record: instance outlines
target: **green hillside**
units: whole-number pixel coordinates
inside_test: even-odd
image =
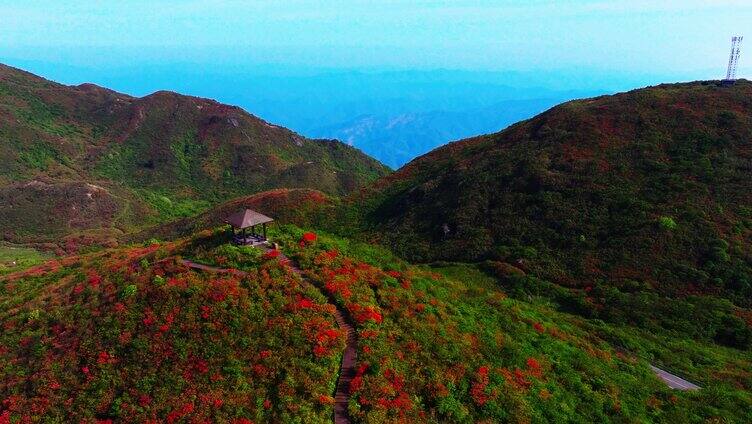
[[[610,96],[568,102],[496,134],[451,143],[417,159],[376,183],[366,194],[354,197],[349,215],[358,217],[369,239],[389,245],[400,255],[412,261],[458,260],[463,261],[494,260],[503,268],[531,274],[564,286],[584,289],[605,285],[629,292],[656,292],[674,297],[711,293],[741,305],[752,306],[752,171],[752,83],[742,80],[731,87],[712,82],[662,85]]]
[[[200,214],[175,220],[155,227],[151,227],[137,233],[130,235],[127,240],[140,242],[151,239],[173,239],[189,236],[199,231],[222,224],[227,217],[240,210],[248,208],[274,218],[279,223],[295,224],[301,226],[309,226],[330,216],[331,209],[339,205],[338,199],[326,195],[320,191],[309,189],[276,189],[233,199],[215,206]]]
[[[0,180],[0,235],[7,241],[28,243],[57,242],[66,237],[68,245],[91,242],[91,238],[106,242],[125,232],[177,218],[195,214],[218,202],[274,188],[311,188],[333,195],[346,194],[386,173],[385,167],[357,150],[336,141],[308,139],[257,118],[239,108],[204,99],[167,92],[158,92],[142,98],[135,98],[89,84],[74,87],[61,85],[0,64]]]
[[[749,418],[752,358],[733,349],[662,336],[554,311],[546,302],[510,299],[493,278],[472,266],[457,264],[431,268],[407,265],[385,249],[288,227],[276,228],[271,236],[300,267],[300,274],[275,255],[227,245],[224,231],[204,232],[189,240],[117,249],[56,261],[0,279],[0,361],[0,417],[11,422],[61,421],[258,422],[330,422],[335,380],[343,339],[331,316],[336,306],[352,316],[358,336],[357,368],[348,407],[353,423],[432,422],[748,422]],[[667,388],[648,368],[648,359],[704,386],[699,392],[676,392]],[[218,274],[185,268],[180,258],[242,271]],[[630,349],[616,348],[615,339],[630,344]]]

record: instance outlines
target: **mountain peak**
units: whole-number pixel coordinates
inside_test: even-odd
[[[0,146],[3,162],[0,166],[0,220],[9,224],[4,237],[9,240],[24,241],[30,238],[55,239],[85,230],[111,226],[119,229],[133,229],[148,223],[155,224],[170,218],[200,211],[217,202],[274,188],[312,188],[334,195],[345,194],[386,173],[384,166],[355,149],[340,144],[304,138],[287,129],[270,124],[237,107],[202,98],[161,90],[139,99],[88,83],[71,87],[47,81],[32,74],[3,65],[0,69],[0,123],[9,142]],[[79,187],[93,182],[108,189],[113,196],[102,216],[73,227],[66,223],[64,214],[55,214],[53,209],[63,204],[73,182]],[[35,199],[25,197],[26,203],[13,205],[12,199],[18,195],[24,181],[46,179],[57,189],[48,191],[51,197]],[[32,224],[27,218],[30,213],[40,220]]]
[[[538,253],[526,260],[528,268],[564,285],[583,285],[599,279],[644,281],[674,295],[683,289],[685,280],[676,269],[692,274],[697,291],[724,292],[729,298],[748,305],[752,288],[749,284],[738,285],[733,276],[707,259],[715,246],[752,243],[752,230],[731,230],[732,226],[750,214],[746,205],[752,204],[752,184],[748,171],[752,153],[752,84],[745,80],[728,87],[715,80],[650,87],[619,94],[567,102],[500,132],[450,143],[416,159],[375,184],[367,197],[369,226],[381,229],[376,236],[412,260],[477,260],[502,257],[511,260],[506,253],[529,249]],[[752,276],[747,253],[730,253],[734,262]],[[667,230],[662,227],[664,221],[678,223],[675,229]]]

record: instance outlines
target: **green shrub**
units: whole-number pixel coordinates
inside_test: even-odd
[[[666,216],[663,216],[659,218],[659,223],[662,228],[668,230],[675,230],[678,226],[674,219],[670,217]]]
[[[129,284],[131,285],[128,285],[123,289],[121,297],[123,298],[127,298],[135,296],[138,291],[138,287],[134,284]]]

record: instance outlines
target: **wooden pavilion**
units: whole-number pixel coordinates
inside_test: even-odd
[[[228,224],[232,227],[233,239],[235,243],[244,245],[265,242],[267,239],[267,224],[273,221],[273,219],[258,212],[249,209],[245,209],[227,217],[224,222]],[[261,226],[261,235],[256,232],[256,226]],[[250,229],[250,234],[248,234],[248,229]],[[240,230],[239,234],[235,231]]]

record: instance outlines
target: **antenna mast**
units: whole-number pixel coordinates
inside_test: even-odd
[[[733,83],[736,79],[736,73],[739,59],[740,51],[740,45],[743,39],[743,36],[733,36],[732,39],[732,45],[728,65],[726,77],[724,81],[728,83]]]

